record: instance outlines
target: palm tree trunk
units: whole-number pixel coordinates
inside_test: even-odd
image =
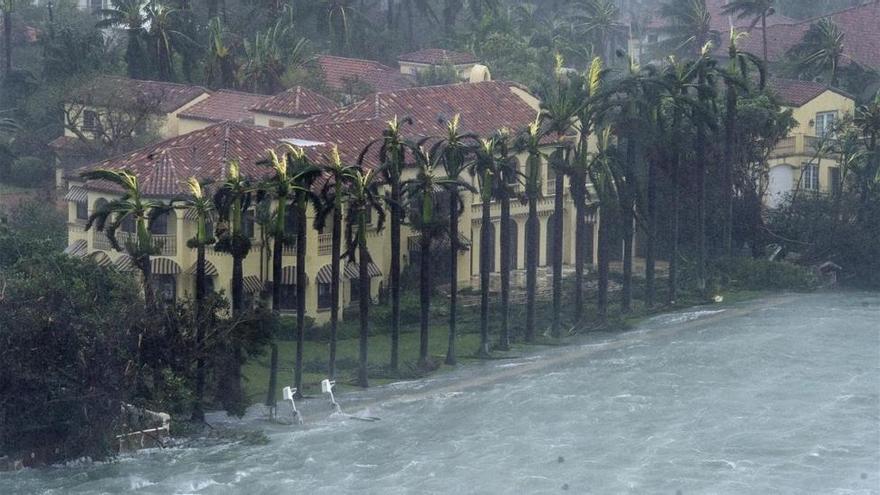
[[[510,258],[511,251],[510,218],[510,204],[509,193],[506,186],[507,177],[502,177],[502,181],[505,183],[500,189],[500,238],[501,302],[501,329],[499,335],[499,348],[503,350],[508,350],[510,346],[509,311],[511,259]]]
[[[527,237],[526,248],[526,290],[527,294],[526,309],[526,342],[530,343],[535,341],[535,321],[536,299],[537,274],[539,233],[539,228],[537,212],[537,198],[531,195],[528,199],[528,215],[526,233]]]
[[[232,255],[233,260],[232,273],[232,295],[233,315],[236,317],[240,317],[244,310],[243,276],[243,256],[237,252]],[[239,241],[234,239],[233,242],[237,242]]]
[[[400,276],[401,268],[400,264],[401,252],[401,218],[402,214],[400,210],[401,196],[399,179],[391,180],[391,193],[392,197],[391,212],[391,239],[390,290],[392,311],[391,316],[391,350],[390,365],[392,372],[397,372],[399,365],[400,314]]]
[[[192,415],[192,421],[204,421],[204,414],[202,403],[204,395],[205,381],[205,365],[203,345],[204,340],[205,328],[204,302],[206,290],[206,284],[205,267],[206,263],[205,254],[205,245],[200,241],[197,250],[195,292],[196,299],[195,304],[196,346],[196,387]]]
[[[645,257],[645,303],[648,308],[654,307],[656,297],[655,276],[655,256],[657,229],[657,213],[656,209],[657,195],[657,168],[653,158],[647,162],[648,172],[647,197],[647,233]]]
[[[706,138],[702,123],[698,122],[696,127],[695,146],[695,150],[697,163],[698,205],[698,227],[697,225],[698,259],[697,276],[698,290],[704,294],[706,287],[706,269],[707,251],[706,228],[706,154],[705,150]]]
[[[272,258],[272,308],[277,322],[280,316],[281,300],[282,261],[284,237],[283,232],[276,232],[273,239]],[[271,352],[269,384],[266,401],[266,407],[275,408],[276,402],[275,391],[277,383],[278,361],[278,348],[276,342],[271,342]]]
[[[445,362],[448,366],[457,364],[456,348],[457,328],[457,306],[458,284],[458,257],[459,243],[458,232],[459,226],[458,203],[457,194],[453,193],[449,197],[450,217],[449,231],[450,245],[450,294],[448,348]]]
[[[12,72],[12,25],[11,12],[8,10],[4,10],[3,15],[4,36],[5,74],[8,75]]]
[[[735,142],[736,138],[735,129],[737,114],[737,90],[731,82],[727,84],[725,127],[724,158],[723,181],[723,212],[724,216],[723,231],[723,244],[724,254],[729,257],[733,255],[732,231],[733,227],[733,175]]]
[[[360,320],[359,353],[358,385],[364,388],[368,388],[368,375],[367,368],[369,326],[370,282],[368,271],[368,254],[365,235],[366,227],[365,213],[361,212],[359,222],[358,256],[359,260],[359,312]]]
[[[672,150],[671,178],[672,196],[672,210],[671,214],[672,218],[671,250],[669,262],[668,275],[668,304],[675,304],[677,296],[677,279],[678,269],[680,225],[680,209],[681,191],[679,183],[680,157],[680,148],[673,143]],[[678,143],[678,131],[681,119],[681,115],[680,110],[675,109],[673,116],[672,134],[674,143]]]
[[[637,143],[633,132],[627,136],[626,150],[627,170],[623,185],[622,198],[623,242],[624,246],[623,261],[623,276],[621,294],[621,312],[628,313],[632,310],[632,274],[634,231],[634,206],[635,194],[633,180],[636,168]]]
[[[341,205],[337,205],[333,214],[333,224],[331,238],[332,243],[331,250],[331,296],[330,319],[330,348],[329,357],[328,374],[331,380],[335,380],[336,376],[336,363],[338,320],[339,307],[340,285],[341,231],[342,216],[341,211]]]
[[[303,352],[304,348],[305,326],[305,316],[306,274],[305,270],[307,245],[306,216],[304,198],[297,197],[297,228],[296,251],[296,302],[297,310],[296,321],[297,341],[296,354],[295,385],[298,397],[302,397]]]
[[[431,239],[427,232],[423,232],[420,241],[420,323],[419,356],[419,365],[425,367],[428,363],[428,358],[429,320],[431,296],[431,284],[430,251]]]
[[[599,213],[601,214],[599,227],[598,252],[598,278],[597,311],[599,318],[602,322],[606,321],[608,310],[609,274],[610,263],[611,229],[613,220],[611,210],[606,207]]]
[[[586,198],[584,193],[586,181],[586,177],[579,172],[572,175],[572,196],[575,203],[575,267],[574,316],[575,322],[579,323],[583,319],[584,299],[584,293],[583,289],[586,241]]]
[[[762,12],[761,19],[762,27],[763,49],[763,59],[765,66],[769,63],[768,51],[768,40],[767,35],[766,12]]]
[[[484,198],[482,206],[480,251],[480,289],[481,293],[480,312],[480,345],[478,353],[479,357],[487,357],[489,354],[489,332],[488,328],[489,312],[489,298],[490,256],[494,256],[494,246],[490,243],[489,234],[491,225],[490,212],[491,204],[490,200]],[[483,187],[489,187],[487,184]]]
[[[554,226],[553,231],[554,237],[552,246],[553,250],[553,294],[552,296],[553,310],[551,334],[555,339],[561,337],[561,313],[562,279],[563,228],[564,184],[564,174],[558,170],[555,179],[554,210],[553,220]]]

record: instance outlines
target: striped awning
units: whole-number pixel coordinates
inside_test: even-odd
[[[75,241],[64,249],[64,253],[71,256],[76,257],[83,257],[86,255],[87,247],[87,241],[81,239]]]
[[[87,192],[84,188],[77,186],[71,186],[65,196],[65,200],[69,201],[82,203],[87,201]]]
[[[117,270],[123,272],[130,272],[135,270],[135,265],[133,259],[129,256],[125,254],[121,254],[117,259],[114,264]]]
[[[252,294],[256,294],[260,293],[263,289],[264,284],[263,283],[258,276],[251,275],[253,276],[245,276],[243,279],[243,285],[245,292]]]
[[[219,272],[215,266],[209,260],[205,260],[205,272],[206,276],[217,276]],[[197,262],[194,262],[193,264],[187,272],[186,274],[195,275],[197,270]]]
[[[295,285],[296,281],[296,266],[287,266],[282,268],[281,285]]]
[[[359,279],[359,264],[352,262],[348,262],[345,267],[344,272],[345,277],[351,279]],[[383,276],[381,270],[373,262],[369,262],[367,268],[369,276],[372,278]]]
[[[87,257],[94,262],[99,266],[104,267],[109,267],[113,265],[112,259],[103,251],[95,251]]]
[[[163,275],[172,275],[181,273],[181,268],[175,261],[168,258],[159,257],[151,259],[151,270],[152,274]]]
[[[316,276],[316,282],[320,284],[328,284],[332,282],[332,265],[328,264],[323,266],[318,272]],[[341,270],[339,275],[342,275]]]

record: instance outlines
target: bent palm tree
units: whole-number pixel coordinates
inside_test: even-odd
[[[845,34],[838,25],[828,18],[823,18],[811,26],[805,34],[801,42],[790,49],[788,55],[795,59],[801,76],[814,77],[818,75],[827,75],[829,85],[836,86],[839,73],[839,69],[844,57],[845,41]]]
[[[774,4],[776,0],[732,0],[724,6],[721,13],[727,15],[732,14],[736,14],[738,19],[742,19],[753,18],[748,31],[750,31],[760,22],[762,31],[763,59],[764,63],[768,64],[767,18],[775,13]]]
[[[89,216],[85,228],[87,230],[94,226],[97,230],[104,232],[114,250],[127,253],[141,272],[146,307],[151,308],[155,306],[155,296],[152,285],[151,256],[159,253],[160,249],[154,242],[148,223],[171,210],[171,205],[158,201],[145,198],[140,188],[138,178],[128,171],[120,171],[99,169],[82,173],[81,177],[86,180],[100,180],[109,182],[119,187],[122,191],[122,196],[105,203]],[[134,235],[126,237],[121,245],[116,233],[124,222],[134,222]]]

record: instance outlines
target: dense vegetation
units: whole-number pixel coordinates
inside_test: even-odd
[[[333,221],[333,294],[339,294],[339,265],[347,259],[359,264],[357,385],[369,385],[368,338],[379,316],[392,330],[388,373],[399,373],[400,285],[393,282],[388,309],[371,306],[367,231],[389,223],[393,252],[401,252],[400,224],[407,221],[421,233],[418,270],[419,366],[426,370],[436,365],[428,352],[433,284],[449,280],[431,271],[430,260],[441,255],[452,265],[459,250],[457,229],[463,198],[479,193],[485,205],[497,200],[504,216],[512,200],[528,204],[525,305],[511,310],[508,262],[501,263],[502,293],[490,295],[488,250],[482,253],[479,321],[471,320],[481,339],[476,349],[456,349],[457,299],[448,300],[449,345],[444,361],[453,365],[461,352],[485,357],[515,341],[534,342],[545,332],[552,338],[598,326],[641,305],[652,308],[676,304],[686,290],[704,299],[726,288],[808,288],[815,282],[805,269],[765,261],[770,244],[782,244],[811,266],[830,259],[863,284],[876,284],[877,205],[880,201],[880,98],[866,103],[817,154],[842,155],[842,187],[829,197],[797,192],[786,206],[769,217],[763,205],[767,155],[794,125],[790,114],[764,89],[767,67],[760,55],[738,51],[734,32],[724,64],[705,45],[710,40],[704,25],[687,25],[700,1],[670,1],[664,11],[684,35],[676,55],[659,64],[639,64],[618,53],[615,23],[622,14],[613,1],[549,2],[540,9],[525,3],[492,1],[392,2],[386,17],[378,18],[365,2],[297,2],[295,8],[280,3],[116,1],[100,23],[65,3],[39,8],[7,0],[5,26],[39,25],[39,43],[8,42],[2,101],[11,119],[1,122],[3,174],[10,179],[25,160],[50,158],[44,143],[61,133],[59,105],[67,90],[97,73],[115,73],[272,93],[296,82],[321,87],[307,60],[320,51],[385,60],[417,46],[440,45],[473,51],[499,76],[527,83],[542,99],[541,112],[532,126],[481,136],[466,134],[452,118],[445,134],[419,144],[405,139],[406,116],[393,120],[375,142],[384,160],[378,169],[342,162],[336,152],[319,162],[295,147],[269,159],[273,177],[260,183],[235,167],[209,192],[193,179],[190,198],[170,203],[144,198],[136,177],[120,171],[96,171],[87,177],[115,182],[126,193],[92,214],[88,228],[104,231],[115,248],[133,257],[142,286],[92,263],[60,256],[54,235],[28,234],[21,221],[0,231],[0,314],[3,364],[0,395],[17,398],[0,405],[0,448],[12,451],[52,441],[64,445],[60,456],[101,454],[109,444],[118,407],[123,401],[202,419],[203,404],[215,404],[241,412],[241,364],[266,341],[278,318],[245,307],[242,261],[252,249],[241,216],[254,205],[277,254],[297,239],[304,257],[305,208],[315,207],[320,221]],[[194,300],[172,305],[157,301],[151,284],[151,257],[157,252],[148,227],[149,219],[178,207],[196,215],[200,229],[188,245],[199,252]],[[571,287],[562,279],[562,236],[554,236],[552,308],[540,307],[536,293],[538,202],[543,191],[539,170],[549,165],[555,178],[556,232],[561,232],[565,179],[576,208],[576,273]],[[205,247],[229,253],[234,272],[229,304],[204,290]],[[588,241],[584,219],[596,206],[602,210],[596,290],[585,290]],[[303,291],[297,301],[295,384],[301,391],[306,327]],[[795,70],[837,79],[835,60],[806,55]],[[334,376],[339,307],[331,307],[327,374]],[[126,243],[116,242],[115,231],[129,220],[138,234]],[[646,264],[643,277],[634,277],[634,239]],[[656,260],[670,260],[668,276],[660,281]],[[501,235],[501,260],[508,260],[510,236]],[[122,28],[106,40],[98,29],[107,25]],[[304,286],[304,263],[298,259],[297,286]],[[280,255],[273,258],[273,279],[280,280]],[[528,155],[524,168],[513,167],[516,153]],[[286,208],[297,218],[294,232],[288,231]],[[416,169],[415,179],[403,180],[403,168]],[[424,76],[429,84],[445,77],[441,72]],[[623,273],[611,274],[611,263],[620,260]],[[333,176],[316,192],[316,177]],[[401,266],[391,266],[391,281],[400,277]],[[28,350],[45,349],[36,360]]]

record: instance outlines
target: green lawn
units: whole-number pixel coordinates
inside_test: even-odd
[[[368,341],[371,386],[408,378],[416,378],[422,374],[415,366],[418,358],[419,342],[417,327],[405,326],[400,341],[400,372],[398,376],[390,376],[387,369],[390,356],[390,335],[373,335]],[[304,395],[320,395],[320,381],[327,377],[327,362],[329,354],[329,343],[306,341],[304,349]],[[270,356],[268,352],[249,362],[244,367],[246,393],[251,402],[264,402],[268,388]],[[337,377],[341,389],[348,388],[354,381],[358,359],[359,339],[339,340],[337,348]],[[279,341],[279,369],[277,399],[281,397],[281,388],[293,384],[293,377],[296,343],[291,341]],[[437,364],[442,364],[446,353],[448,341],[448,330],[446,325],[439,324],[431,327],[429,338],[429,353]],[[457,342],[459,361],[466,360],[474,354],[479,342],[479,334],[468,333],[459,335]]]

